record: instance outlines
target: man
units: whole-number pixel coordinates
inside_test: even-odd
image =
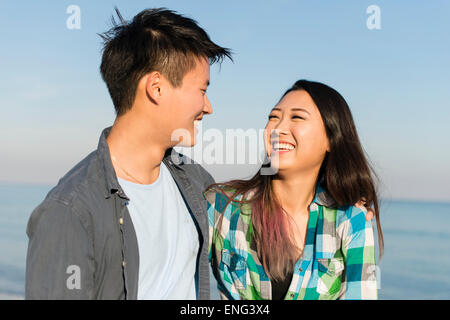
[[[209,299],[208,226],[205,201],[201,192],[215,180],[200,165],[183,163],[183,158],[172,149],[175,145],[194,146],[196,126],[212,109],[206,93],[209,82],[209,65],[231,55],[230,51],[213,43],[205,32],[192,20],[165,9],[151,9],[142,11],[128,24],[115,9],[121,21],[102,36],[105,42],[100,70],[114,104],[117,115],[113,126],[102,131],[97,150],[90,154],[65,175],[33,212],[28,224],[27,233],[29,237],[26,276],[26,299]]]

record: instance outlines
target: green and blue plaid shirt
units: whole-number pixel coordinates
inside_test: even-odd
[[[318,183],[314,200],[309,206],[310,210],[305,244],[302,256],[296,263],[292,279],[285,300],[317,299],[377,299],[377,288],[374,241],[372,222],[365,219],[366,212],[354,206],[332,208],[332,200]],[[251,205],[231,202],[226,206],[228,199],[223,193],[210,190],[203,195],[208,202],[207,206],[210,230],[209,235],[209,257],[213,272],[217,280],[220,294],[223,299],[243,299],[254,300],[265,299],[270,300],[272,295],[271,282],[259,260],[253,240],[251,220]],[[237,196],[234,200],[241,200],[243,196]]]

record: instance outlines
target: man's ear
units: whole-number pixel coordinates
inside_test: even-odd
[[[158,71],[154,71],[145,76],[147,77],[146,82],[146,87],[145,85],[147,97],[155,104],[159,104],[161,97],[162,76]]]

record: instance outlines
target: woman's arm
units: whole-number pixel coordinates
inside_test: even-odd
[[[209,225],[209,229],[208,250],[209,261],[211,264],[212,252],[212,245],[213,239],[215,232],[215,227],[217,219],[217,213],[215,209],[216,192],[209,191],[205,193],[204,192],[204,196],[207,201],[207,212]]]
[[[215,254],[222,251],[224,239],[218,230],[219,226],[219,219],[222,218],[224,214],[223,209],[223,203],[226,201],[224,196],[212,191],[210,191],[204,194],[207,201],[207,210],[209,225],[209,239],[208,254],[212,272],[217,282],[217,288],[222,300],[229,300],[234,298],[230,296],[224,284],[220,275],[219,262]]]
[[[366,212],[354,206],[349,208],[347,215],[349,219],[346,222],[346,236],[344,236],[342,248],[346,266],[345,270],[346,274],[346,289],[341,299],[378,299],[376,272],[375,251],[372,221],[366,221]]]
[[[212,250],[212,246],[213,238],[215,231],[214,227],[216,219],[215,218],[215,213],[214,204],[207,202],[207,209],[209,225],[209,232],[208,251],[209,261],[211,264]]]

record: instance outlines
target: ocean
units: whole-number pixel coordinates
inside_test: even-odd
[[[378,262],[379,268],[379,299],[450,299],[450,203],[433,203],[406,201],[381,200],[381,220],[385,243],[385,252],[383,258]],[[44,198],[52,186],[44,186],[0,183],[0,193],[4,196],[0,204],[0,270],[0,299],[23,299],[24,295],[25,275],[25,266],[27,246],[26,225],[32,211]],[[212,298],[219,298],[213,281],[212,281]]]

